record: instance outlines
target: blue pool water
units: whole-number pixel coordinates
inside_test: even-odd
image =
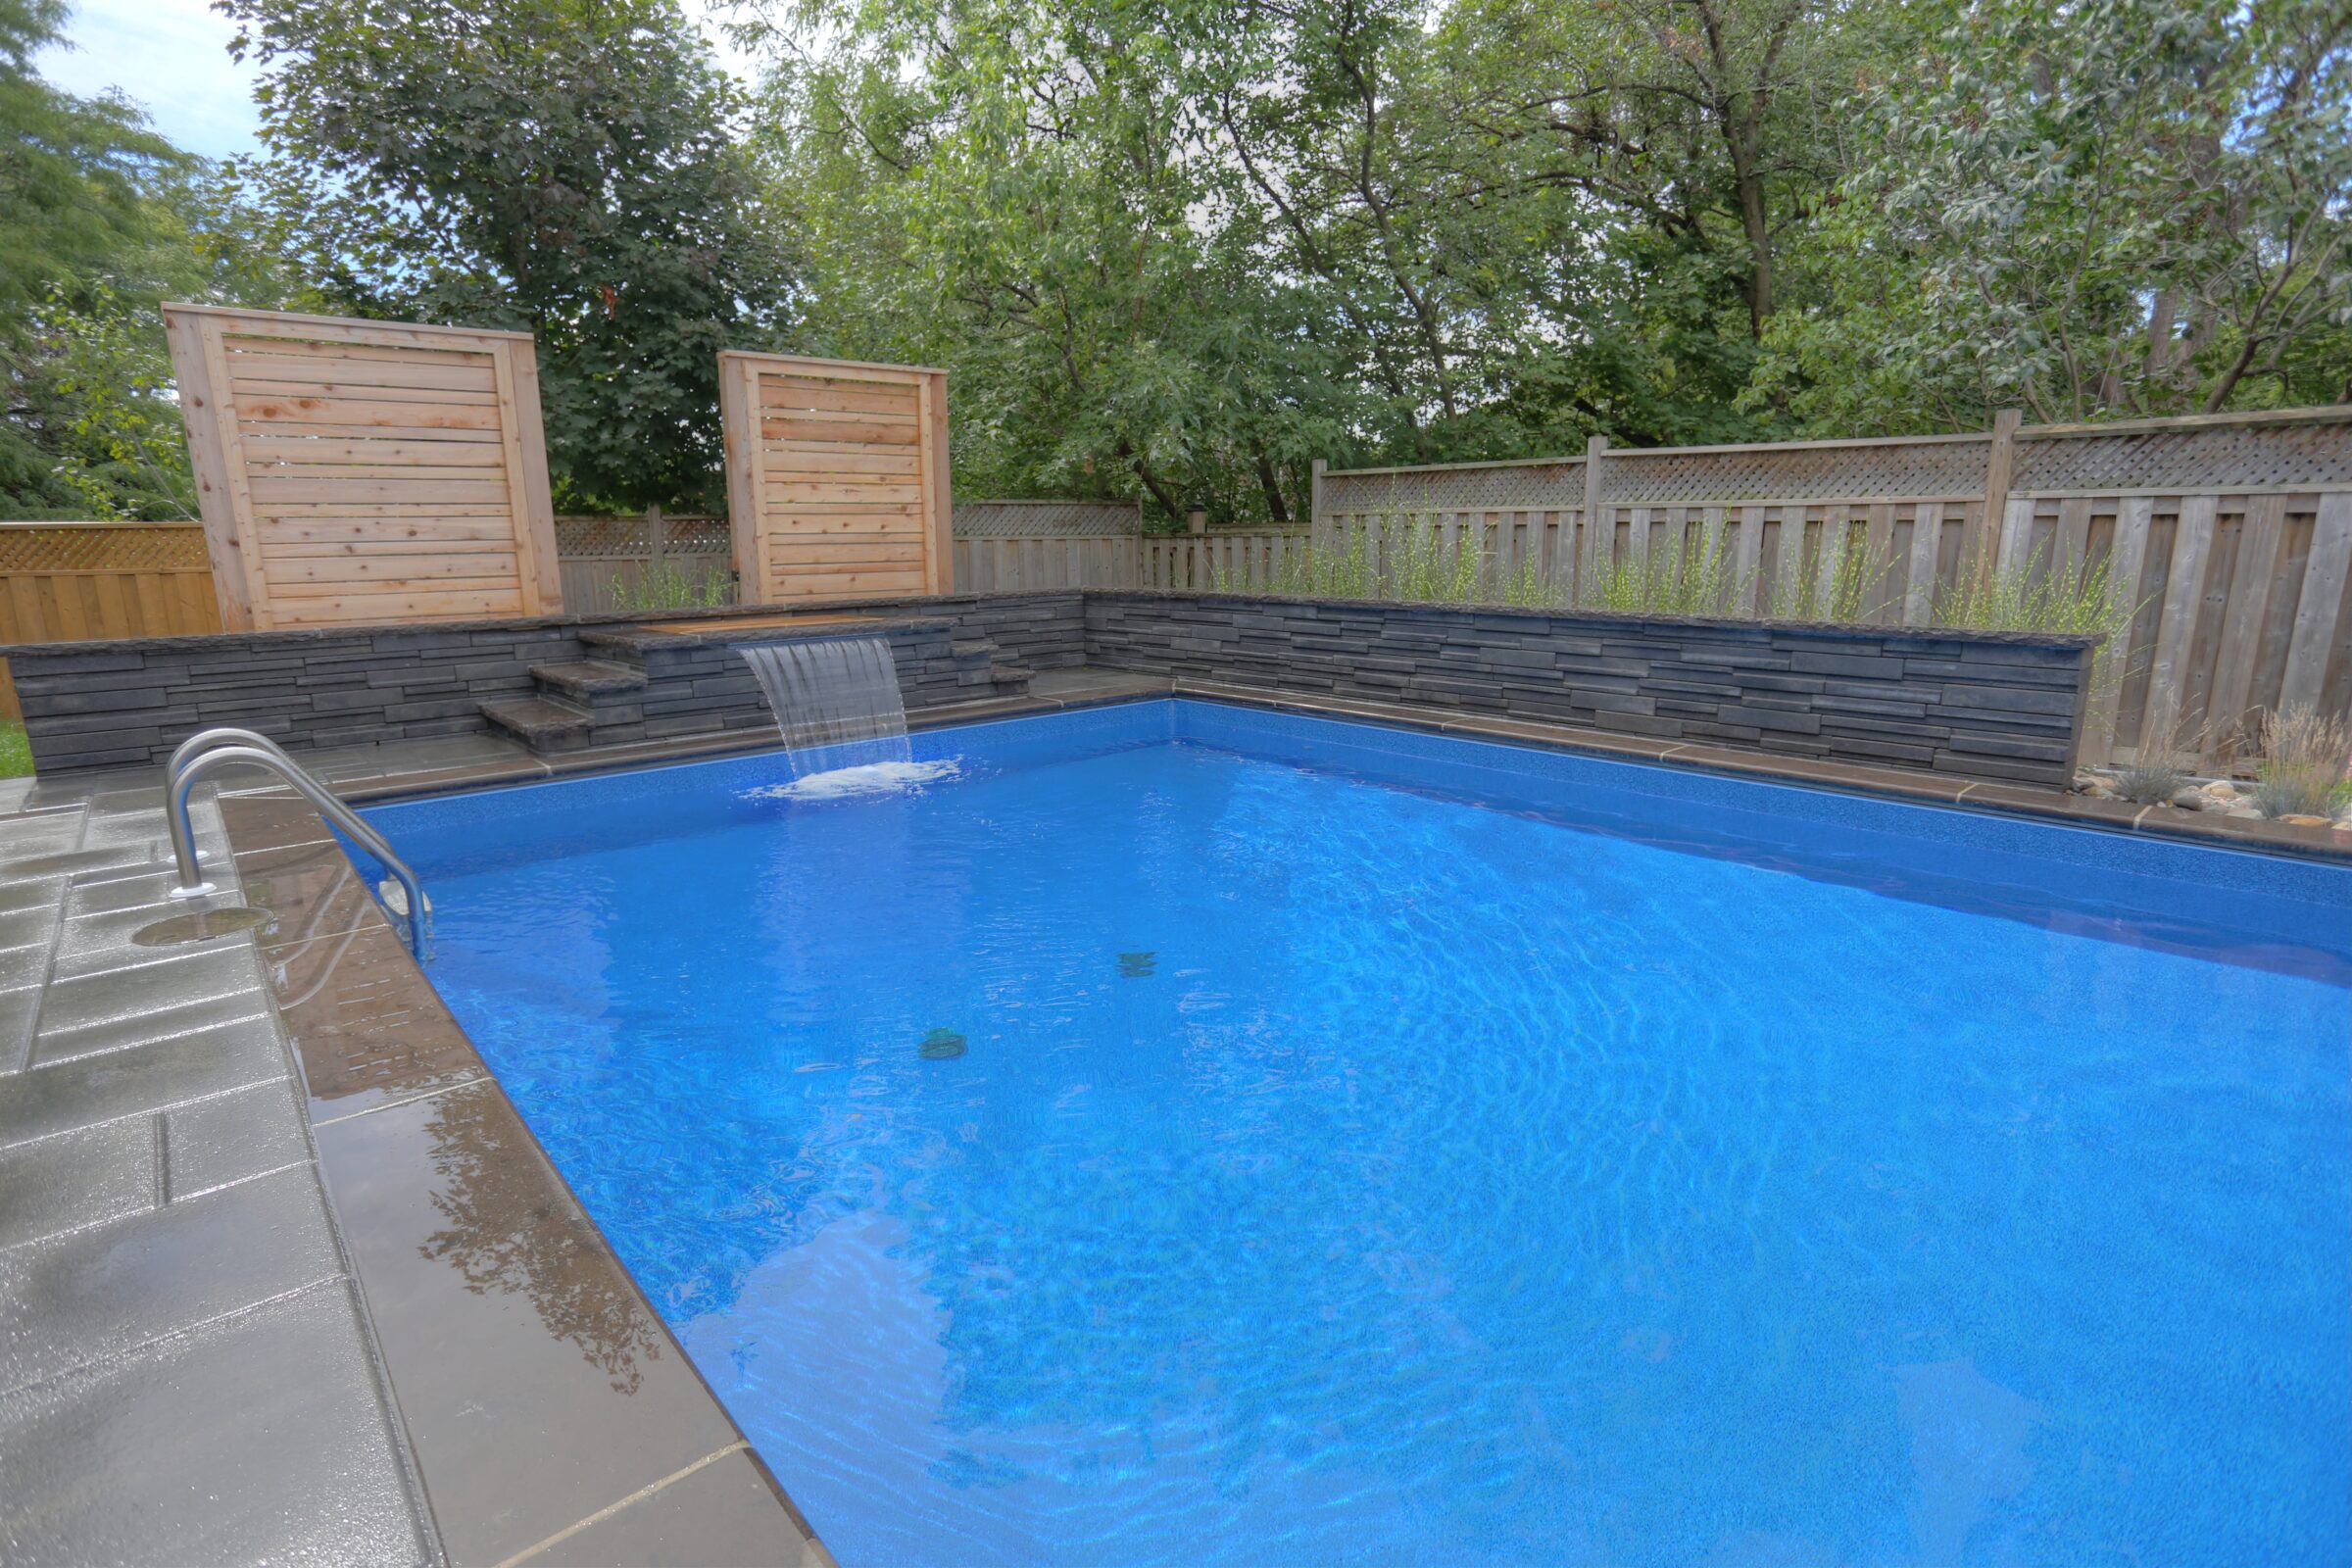
[[[432,976],[547,1148],[762,1455],[844,1563],[2342,1564],[2352,1541],[2352,872],[1200,704],[1155,703],[916,736],[917,760],[956,759],[956,773],[896,798],[780,799],[775,756],[391,807],[370,814],[417,861],[439,911]]]

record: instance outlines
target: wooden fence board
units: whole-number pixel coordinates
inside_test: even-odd
[[[731,351],[718,356],[735,561],[743,603],[768,603],[802,597],[948,592],[956,580],[957,553],[950,534],[949,465],[945,371]]]
[[[1885,623],[1938,625],[1963,586],[2016,573],[2018,582],[2079,584],[2107,564],[2125,623],[2103,667],[2118,675],[2090,704],[2086,760],[2128,760],[2141,744],[2203,741],[2203,760],[2221,764],[2256,710],[2281,706],[2352,707],[2352,406],[2099,425],[2022,427],[2008,416],[1991,435],[1619,452],[1596,438],[1580,458],[1319,472],[1312,531],[1323,549],[1365,540],[1376,560],[1409,548],[1423,517],[1455,514],[1469,502],[1496,509],[1495,561],[1506,570],[1525,547],[1516,531],[1546,503],[1561,504],[1559,543],[1542,577],[1559,601],[1588,604],[1611,571],[1721,554],[1744,593],[1731,614],[1828,613],[1846,553],[1861,570],[1859,618]]]
[[[2249,499],[2237,534],[2230,580],[2209,612],[2219,619],[2217,658],[2207,713],[2211,744],[2226,753],[2243,749],[2249,708],[2253,702],[2252,683],[2284,535],[2283,497],[2268,496]]]
[[[2321,496],[2281,683],[2280,707],[2310,708],[2319,706],[2341,605],[2345,601],[2348,577],[2352,577],[2352,490]]]
[[[198,484],[220,624],[232,630],[549,612],[562,609],[531,343],[527,334],[372,322],[173,304],[164,311]],[[312,518],[346,517],[341,556],[278,550]],[[443,542],[440,551],[375,549],[402,540]],[[459,547],[496,541],[499,551]]]

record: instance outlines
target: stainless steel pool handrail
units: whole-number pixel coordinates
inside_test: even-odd
[[[196,852],[188,805],[195,783],[218,768],[238,763],[256,764],[279,776],[391,872],[406,896],[410,948],[421,960],[427,907],[420,885],[413,870],[373,827],[276,746],[242,731],[208,731],[185,742],[167,765],[167,814],[179,883],[169,895],[176,899],[194,899],[218,891],[204,877]]]
[[[255,730],[231,726],[218,726],[193,733],[175,749],[166,765],[166,790],[175,783],[180,772],[194,757],[206,751],[231,745],[248,746],[268,753],[285,767],[299,768],[300,764],[274,741]]]

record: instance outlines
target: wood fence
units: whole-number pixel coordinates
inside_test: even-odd
[[[532,341],[528,333],[401,324],[173,304],[165,306],[166,326],[210,551],[220,624],[233,630],[533,614],[562,609]]]
[[[715,591],[714,604],[735,604],[736,592],[731,570],[731,532],[725,515],[667,514],[654,507],[639,514],[616,516],[568,515],[556,517],[555,526],[564,603],[571,613],[599,613],[642,602],[649,575],[673,576],[698,593],[708,587]]]
[[[201,634],[220,630],[203,530],[196,522],[0,522],[0,643],[23,643]],[[0,719],[19,717],[13,686],[0,677]]]
[[[1689,607],[1700,585],[1716,613],[1921,625],[1981,620],[1986,600],[2047,588],[2059,597],[2106,584],[2122,612],[2110,655],[2116,677],[2101,688],[2088,720],[2086,760],[2128,760],[2150,748],[2221,761],[2244,753],[2255,714],[2278,706],[2352,711],[2352,407],[2183,419],[2022,428],[2010,417],[1984,435],[1619,452],[1596,440],[1583,458],[1316,473],[1315,553],[1386,579],[1407,555],[1470,556],[1484,597]]]
[[[796,598],[938,593],[952,586],[946,372],[929,368],[730,352],[719,355],[722,426],[736,562],[748,602],[774,603]]]
[[[1048,591],[1076,588],[1137,588],[1174,590],[1272,591],[1286,586],[1285,567],[1303,559],[1308,535],[1302,530],[1276,532],[1238,532],[1181,536],[960,538],[955,541],[956,582],[959,591],[988,592]]]

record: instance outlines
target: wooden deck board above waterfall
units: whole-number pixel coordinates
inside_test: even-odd
[[[669,622],[655,622],[647,630],[674,634],[715,633],[725,635],[776,629],[829,631],[843,627],[884,624],[889,617],[871,614],[827,614],[805,615],[788,613],[762,616],[736,616]]]

